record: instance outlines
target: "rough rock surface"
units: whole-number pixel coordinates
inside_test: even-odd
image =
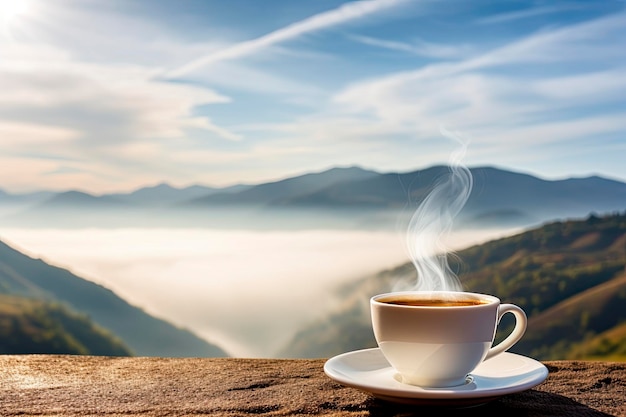
[[[436,415],[441,411],[421,406],[396,405],[372,397],[368,394],[340,385],[326,376],[323,371],[324,359],[308,360],[172,358],[126,358],[50,355],[27,355],[23,356],[0,356],[0,416],[178,416],[185,415],[240,416],[253,415],[276,416],[387,416]],[[465,409],[445,409],[446,414],[469,416],[479,415],[526,416],[626,416],[626,363],[554,361],[545,363],[550,372],[547,380],[531,390],[502,397],[484,405]]]

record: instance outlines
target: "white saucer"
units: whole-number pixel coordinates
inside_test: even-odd
[[[391,367],[378,348],[373,348],[345,353],[329,359],[324,366],[325,373],[332,379],[340,383],[369,393],[378,398],[389,401],[413,404],[453,406],[471,406],[485,403],[504,395],[522,391],[532,388],[545,380],[548,374],[547,368],[536,360],[523,356],[506,352],[480,364],[473,372],[465,385],[447,388],[430,388],[414,386],[402,383],[397,380],[395,370]]]

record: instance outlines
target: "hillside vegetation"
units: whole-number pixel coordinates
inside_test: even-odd
[[[626,213],[599,217],[593,215],[584,220],[574,220],[551,223],[516,235],[468,248],[450,259],[454,269],[458,271],[465,290],[493,294],[502,300],[520,305],[529,315],[529,327],[523,339],[511,351],[542,359],[599,359],[626,360],[624,349],[626,343]],[[391,270],[382,272],[337,290],[336,297],[344,299],[343,305],[324,318],[302,330],[281,353],[285,356],[298,357],[328,357],[342,352],[376,345],[370,326],[369,315],[369,297],[377,293],[389,291],[395,282],[415,280],[415,268],[409,263]],[[504,331],[513,324],[506,315],[500,326]]]
[[[592,340],[624,323],[626,316],[626,215],[614,215],[602,218],[591,216],[583,221],[556,222],[522,234],[468,249],[460,254],[466,268],[462,276],[464,284],[470,290],[496,294],[504,300],[521,305],[530,317],[528,333],[513,350],[544,359],[553,359],[594,356],[600,353],[590,349],[595,345]],[[605,348],[604,356],[617,354]],[[617,336],[619,332],[605,335]]]
[[[109,332],[97,326],[85,316],[77,314],[58,304],[14,296],[0,295],[0,354],[20,354],[43,353],[66,354],[81,354],[119,356],[129,356],[132,352],[118,339]]]

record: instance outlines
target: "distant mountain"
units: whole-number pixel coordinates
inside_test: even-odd
[[[354,207],[381,209],[402,209],[414,203],[422,200],[434,186],[437,179],[441,178],[449,172],[448,168],[443,166],[436,166],[427,169],[406,173],[378,173],[349,181],[336,182],[319,188],[312,192],[290,195],[280,200],[274,199],[271,204],[281,206],[331,208],[356,208]]]
[[[143,188],[131,193],[96,196],[74,191],[60,193],[21,212],[0,216],[0,224],[25,227],[48,226],[52,224],[56,227],[123,227],[162,227],[173,226],[258,228],[336,227],[343,228],[394,228],[407,221],[418,205],[450,171],[448,166],[434,166],[426,169],[403,173],[380,173],[356,167],[336,168],[252,186],[241,185],[220,189],[198,186],[177,189],[166,184]],[[493,167],[470,168],[474,182],[473,191],[455,224],[464,226],[483,227],[501,226],[528,227],[550,220],[584,217],[591,213],[606,214],[626,207],[626,183],[594,176],[551,181]]]
[[[491,167],[470,168],[474,183],[472,192],[468,201],[462,212],[464,220],[480,221],[535,222],[550,219],[572,216],[584,216],[594,211],[608,212],[626,207],[626,183],[595,177],[550,181],[540,179],[530,175],[517,173]],[[437,166],[426,169],[407,173],[382,174],[359,180],[333,184],[311,193],[274,201],[271,203],[284,206],[353,207],[368,207],[382,209],[398,209],[415,207],[431,191],[438,181],[446,178],[449,174],[449,168],[445,166]]]
[[[106,196],[95,196],[87,193],[76,191],[68,191],[60,193],[54,195],[40,203],[39,208],[54,209],[59,209],[63,210],[70,209],[95,209],[118,208],[124,208],[128,206],[124,201],[115,197],[104,195]]]
[[[55,194],[52,192],[40,192],[17,194],[12,194],[0,189],[0,218],[17,213],[19,213],[28,208],[45,200]]]
[[[502,300],[520,305],[529,316],[529,325],[525,337],[510,350],[540,359],[598,358],[626,360],[626,328],[626,236],[626,213],[602,217],[590,216],[586,219],[552,223],[509,237],[474,246],[457,253],[460,262],[450,259],[466,290],[497,295]],[[342,352],[376,345],[371,329],[369,314],[369,298],[375,294],[390,291],[397,284],[415,282],[416,274],[414,266],[408,263],[391,270],[381,272],[340,288],[329,296],[343,301],[335,311],[303,328],[278,355],[286,357],[328,357]],[[510,317],[504,316],[501,325],[502,329],[512,325]]]
[[[242,191],[250,187],[246,185],[236,185],[228,187],[220,188],[195,185],[183,188],[176,188],[166,183],[162,183],[152,187],[144,187],[130,193],[118,194],[109,194],[107,196],[138,205],[148,205],[155,204],[163,206],[171,205],[180,203],[218,193],[232,193]]]
[[[206,206],[218,204],[235,205],[250,205],[254,206],[272,204],[299,196],[308,195],[339,183],[348,183],[378,176],[376,172],[370,171],[357,167],[334,168],[318,173],[312,173],[254,186],[239,192],[232,193],[218,193],[192,200],[188,203],[198,206]]]
[[[34,354],[38,353],[103,355],[110,356],[129,356],[133,353],[118,339],[109,332],[97,326],[86,316],[79,315],[58,304],[38,300],[0,294],[0,354]]]
[[[366,224],[369,219],[375,222],[378,213],[396,213],[396,216],[387,215],[388,224],[397,224],[399,212],[408,217],[438,182],[446,178],[450,172],[448,166],[436,166],[426,169],[405,173],[378,173],[354,167],[326,171],[255,186],[242,192],[230,193],[218,193],[193,200],[189,203],[196,207],[212,208],[227,206],[234,207],[264,207],[283,214],[286,210],[323,213],[352,211]],[[492,167],[471,168],[474,185],[469,199],[461,214],[459,222],[478,226],[497,225],[529,226],[548,220],[587,216],[591,212],[608,213],[626,207],[626,183],[597,177],[579,178],[551,181],[545,180],[526,174],[512,172]]]
[[[196,223],[191,223],[187,213],[180,214],[180,206],[193,199],[219,192],[225,194],[239,192],[245,190],[251,186],[242,184],[221,188],[215,188],[195,185],[184,188],[175,188],[165,183],[152,187],[145,187],[129,193],[123,193],[96,195],[75,190],[57,193],[49,192],[33,194],[26,198],[0,191],[0,224],[13,227],[112,227],[124,227],[183,226],[196,225],[198,221],[202,222],[202,218],[192,220]]]
[[[221,188],[196,185],[180,188],[174,187],[166,183],[161,183],[154,186],[143,187],[129,193],[114,193],[99,195],[73,190],[61,192],[42,191],[38,192],[18,194],[12,194],[0,189],[0,207],[8,205],[34,206],[43,205],[38,209],[52,207],[82,207],[90,205],[94,207],[115,205],[128,207],[138,205],[136,206],[158,205],[165,206],[183,202],[216,193],[231,193],[243,191],[251,187],[250,185],[240,184]]]
[[[626,206],[626,183],[598,177],[576,178],[549,181],[525,174],[521,174],[488,167],[472,169],[474,180],[474,189],[463,211],[465,217],[470,218],[496,212],[511,212],[518,211],[529,217],[539,221],[577,217],[583,217],[593,212],[600,213],[609,213],[623,210]]]
[[[96,324],[117,336],[136,354],[142,356],[178,356],[209,357],[228,356],[223,350],[202,340],[189,331],[176,327],[165,321],[152,317],[140,309],[129,304],[106,288],[83,279],[64,269],[52,266],[38,259],[30,258],[0,241],[0,293],[59,303],[78,313],[86,315]]]
[[[26,204],[38,202],[42,201],[48,198],[54,194],[53,192],[47,191],[34,192],[30,193],[25,193],[15,194],[9,193],[3,190],[0,190],[0,204]]]
[[[144,187],[130,193],[118,194],[109,194],[108,196],[116,198],[120,200],[136,204],[144,205],[155,204],[166,204],[174,202],[187,200],[215,192],[215,189],[210,187],[195,186],[182,189],[173,187],[165,182],[152,187]]]
[[[2,217],[3,225],[27,227],[113,227],[125,221],[130,217],[141,218],[138,208],[133,204],[111,196],[98,196],[78,191],[69,191],[54,194],[42,201],[37,202],[26,207],[21,211]]]

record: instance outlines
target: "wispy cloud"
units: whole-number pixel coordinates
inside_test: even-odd
[[[21,151],[38,141],[37,151],[65,157],[98,159],[106,156],[110,148],[118,151],[128,144],[146,141],[156,143],[186,138],[188,131],[194,129],[212,133],[216,137],[228,140],[239,140],[239,135],[214,124],[206,117],[194,115],[195,108],[200,105],[228,102],[228,98],[205,88],[189,85],[175,84],[154,80],[152,70],[135,66],[90,64],[72,61],[50,62],[46,65],[34,59],[18,71],[9,64],[0,66],[0,87],[6,94],[0,100],[0,128],[6,135],[0,147],[7,152]],[[137,162],[126,161],[125,165],[132,166]]]
[[[2,137],[0,144],[0,148],[3,152],[8,153],[19,152],[21,147],[39,146],[37,147],[45,146],[56,147],[65,143],[68,143],[74,140],[79,136],[79,132],[72,129],[48,125],[36,125],[28,123],[22,123],[0,120],[0,137]]]
[[[586,80],[595,82],[605,90],[608,85],[623,86],[623,72],[617,69],[626,64],[626,56],[621,49],[622,42],[605,43],[606,38],[626,40],[626,13],[614,16],[557,30],[538,33],[472,58],[455,62],[431,64],[415,71],[407,71],[355,84],[338,93],[335,97],[335,102],[344,106],[346,112],[366,112],[384,120],[394,120],[413,121],[416,125],[429,120],[453,120],[472,127],[494,123],[527,123],[539,113],[544,112],[552,106],[565,104],[563,94],[547,94],[559,83],[571,82],[571,65],[584,62],[591,67],[604,68],[603,77],[585,76]],[[581,92],[576,102],[567,102],[569,106],[575,105],[586,106],[585,95]],[[501,70],[497,75],[491,72],[495,67]],[[582,91],[590,92],[591,86],[585,86]],[[544,65],[546,70],[539,71],[538,65]],[[534,71],[522,71],[522,65]],[[576,93],[569,93],[570,99]]]
[[[599,150],[603,146],[599,138],[626,130],[626,115],[621,107],[611,106],[626,95],[626,57],[621,46],[626,43],[626,14],[621,13],[591,21],[539,32],[466,59],[429,64],[416,70],[399,72],[354,83],[335,94],[329,108],[317,115],[298,119],[283,131],[299,138],[300,143],[340,137],[343,144],[349,143],[353,154],[357,152],[361,161],[373,160],[371,154],[373,150],[389,157],[391,167],[414,165],[424,153],[435,159],[438,155],[445,157],[442,146],[433,145],[431,140],[438,135],[440,122],[468,132],[474,137],[470,157],[477,161],[496,160],[500,163],[515,165],[519,160],[531,161],[537,154],[546,152],[543,147],[579,140],[595,142]],[[569,149],[560,149],[561,158]],[[416,149],[413,157],[406,149]],[[337,149],[343,146],[335,140]],[[393,143],[385,138],[395,137]],[[385,143],[385,147],[379,148],[377,144]],[[383,166],[379,155],[378,166]]]
[[[504,23],[544,15],[557,13],[570,10],[579,10],[588,7],[581,4],[569,3],[571,4],[562,4],[554,6],[545,6],[533,7],[513,12],[501,13],[478,19],[476,22],[480,24],[485,24]]]
[[[367,36],[355,35],[351,35],[350,38],[363,44],[391,50],[420,56],[443,59],[454,58],[461,58],[469,56],[473,52],[473,48],[468,45],[452,45],[429,42],[419,39],[409,43],[375,38]]]
[[[0,138],[0,151],[5,157],[11,155],[14,159],[3,158],[1,165],[19,178],[12,181],[16,186],[30,184],[53,189],[74,187],[88,190],[100,187],[112,187],[131,178],[133,184],[144,183],[165,170],[163,165],[176,145],[194,147],[190,132],[204,132],[203,140],[239,141],[240,135],[215,123],[206,115],[196,113],[199,106],[230,103],[231,98],[205,86],[170,82],[155,78],[158,67],[120,62],[116,59],[95,61],[68,45],[62,46],[33,37],[22,39],[0,39]],[[124,47],[131,51],[135,39],[130,35]],[[88,31],[82,34],[84,43],[90,35]],[[109,49],[103,48],[100,54],[105,55]]]
[[[250,55],[276,44],[297,38],[303,35],[352,21],[398,5],[406,2],[409,0],[361,0],[344,4],[337,8],[329,11],[323,12],[251,40],[238,43],[210,53],[166,73],[167,77],[175,78],[184,76],[203,67],[219,61],[235,59]]]

